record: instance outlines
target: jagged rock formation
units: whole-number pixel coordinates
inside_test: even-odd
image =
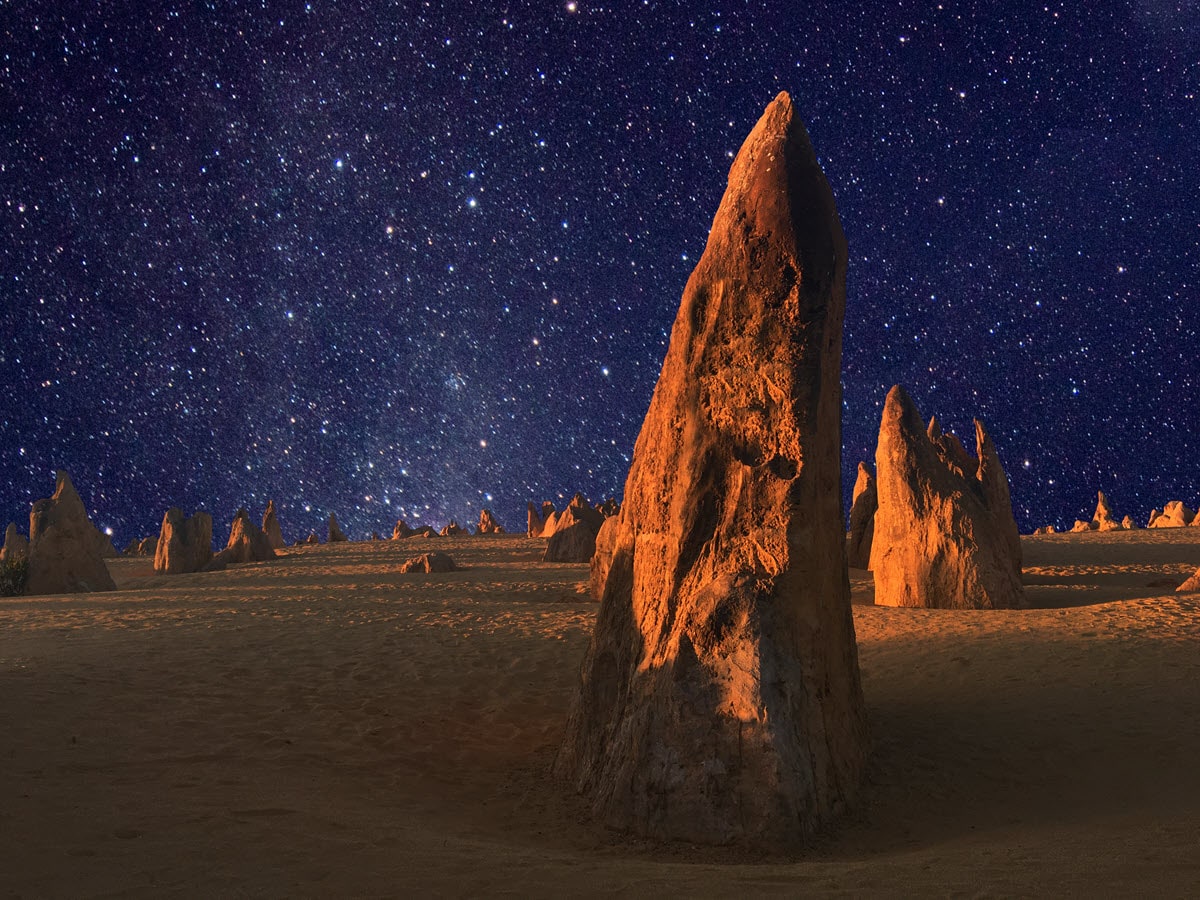
[[[276,550],[283,549],[287,545],[282,534],[281,528],[274,505],[273,500],[269,500],[262,521],[262,531],[271,547]]]
[[[476,531],[476,535],[497,534],[504,534],[505,530],[496,520],[493,513],[490,509],[485,508],[481,510],[478,525]]]
[[[596,506],[597,511],[601,513],[605,518],[609,518],[618,514],[620,509],[620,505],[615,497],[610,496],[607,500]]]
[[[736,158],[703,255],[687,283],[657,387],[636,444],[616,528],[602,602],[555,770],[586,793],[603,822],[657,837],[768,848],[796,846],[834,819],[855,795],[864,767],[866,733],[848,585],[840,485],[840,364],[846,249],[830,190],[788,96],[781,93],[762,116]]]
[[[28,557],[29,541],[20,532],[16,523],[9,523],[6,529],[3,548],[0,548],[0,562],[7,561],[13,561]]]
[[[398,519],[395,524],[391,540],[399,540],[411,536],[412,530],[402,519]]]
[[[1098,491],[1098,499],[1096,509],[1092,519],[1096,530],[1104,532],[1123,529],[1122,524],[1114,518],[1110,504],[1103,491]]]
[[[154,556],[157,548],[158,538],[154,537],[148,537],[140,539],[133,538],[122,552],[121,555],[127,557],[135,557]]]
[[[874,530],[874,520],[878,504],[877,491],[874,478],[866,463],[860,461],[853,495],[847,540],[847,560],[850,567],[862,569],[869,569]]]
[[[526,534],[527,538],[540,538],[542,530],[546,527],[546,521],[541,516],[541,511],[538,505],[529,499],[529,504],[526,508]]]
[[[878,502],[871,565],[875,575],[877,605],[974,609],[1016,608],[1023,605],[1020,538],[1012,511],[1007,480],[994,447],[981,421],[975,420],[978,459],[971,456],[954,436],[943,434],[935,419],[925,432],[915,404],[899,384],[889,392],[883,413],[876,459]]]
[[[1192,523],[1195,517],[1195,512],[1188,507],[1181,501],[1172,501],[1167,503],[1160,514],[1157,509],[1153,509],[1147,528],[1161,528],[1184,527]]]
[[[207,512],[197,511],[190,517],[185,517],[181,509],[173,506],[165,513],[155,551],[155,571],[164,574],[185,574],[200,571],[212,560],[212,518]]]
[[[561,515],[557,517],[555,530],[548,540],[543,562],[589,562],[596,548],[596,538],[606,518],[578,493]]]
[[[1132,518],[1132,517],[1126,514],[1121,523],[1122,530],[1135,530],[1140,528]]]
[[[1071,533],[1079,533],[1097,530],[1098,524],[1094,520],[1090,521],[1076,520],[1071,530]]]
[[[456,571],[458,567],[452,557],[444,553],[436,551],[411,558],[402,563],[399,569],[400,573],[438,573]]]
[[[202,571],[220,571],[225,569],[228,565],[264,561],[276,558],[277,554],[264,533],[250,520],[248,512],[243,508],[239,508],[231,525],[231,533],[225,549],[215,555]]]
[[[340,527],[336,518],[336,514],[331,512],[328,525],[328,543],[345,542],[349,540]]]
[[[470,534],[468,530],[457,523],[456,520],[452,520],[439,532],[440,536],[457,536]]]
[[[1044,535],[1057,533],[1053,525],[1047,525],[1036,529],[1033,533],[1035,535]]]
[[[68,474],[61,470],[56,473],[56,490],[51,498],[38,500],[31,509],[28,554],[29,568],[25,593],[32,595],[89,592],[115,590],[115,585],[104,561],[96,537],[99,532],[88,518],[85,507]]]

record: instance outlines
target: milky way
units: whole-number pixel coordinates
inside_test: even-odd
[[[1200,500],[1200,464],[1191,435],[1197,404],[1200,316],[1200,11],[1195,0],[1126,4],[888,3],[856,11],[844,4],[677,4],[163,3],[53,4],[15,0],[0,7],[0,517],[26,522],[29,502],[52,492],[55,467],[69,469],[96,519],[119,541],[156,532],[165,507],[206,508],[222,523],[242,504],[257,515],[272,496],[289,539],[308,533],[334,511],[352,537],[414,523],[474,520],[485,504],[510,528],[522,528],[526,500],[619,493],[685,282],[702,249],[734,152],[777,91],[791,92],[833,187],[850,247],[844,366],[845,489],[859,459],[871,459],[886,388],[905,383],[923,411],[966,435],[974,415],[985,419],[1008,470],[1022,528],[1090,514],[1097,488],[1139,520],[1168,499]]]

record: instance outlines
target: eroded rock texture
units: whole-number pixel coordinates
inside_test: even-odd
[[[204,567],[204,571],[221,571],[229,565],[263,561],[276,558],[277,554],[264,533],[252,522],[246,509],[240,507],[231,523],[231,533],[225,549],[212,557],[208,564]],[[336,521],[331,516],[331,525],[336,525]]]
[[[155,552],[155,571],[165,574],[185,574],[199,571],[210,562],[213,556],[212,547],[212,518],[207,512],[198,511],[191,517],[185,517],[181,509],[172,506],[165,514]]]
[[[3,548],[0,548],[0,561],[15,561],[27,557],[29,546],[28,538],[21,534],[16,523],[9,523],[6,529]]]
[[[853,494],[847,540],[847,558],[849,566],[861,569],[869,569],[874,530],[874,520],[878,502],[875,480],[866,463],[860,462]]]
[[[89,592],[115,590],[115,585],[104,561],[96,537],[99,533],[88,517],[85,507],[68,474],[61,470],[56,473],[56,490],[51,498],[38,500],[31,509],[28,553],[29,567],[25,593],[32,595]]]
[[[455,571],[458,567],[453,558],[444,553],[435,551],[411,558],[402,563],[399,568],[399,573],[439,573]]]
[[[476,532],[477,535],[496,534],[504,534],[505,530],[496,520],[493,513],[490,509],[485,508],[481,510]]]
[[[286,544],[282,534],[281,528],[274,505],[273,500],[269,500],[262,521],[262,531],[272,548],[276,550],[284,548]]]
[[[685,289],[662,371],[634,450],[593,636],[581,669],[581,682],[555,768],[589,797],[596,815],[610,825],[657,837],[764,847],[795,847],[835,817],[855,795],[863,771],[866,732],[845,560],[845,535],[840,492],[840,364],[846,248],[830,189],[786,93],[769,105],[736,157],[703,255]]]
[[[589,504],[581,494],[576,494],[566,509],[556,517],[554,533],[549,537],[543,558],[544,562],[589,562],[596,548],[596,538],[605,520],[603,514]]]
[[[1114,517],[1110,503],[1103,491],[1098,491],[1098,497],[1097,506],[1092,521],[1095,530],[1104,532],[1124,529],[1123,524]]]
[[[1181,501],[1172,501],[1167,503],[1161,513],[1156,510],[1152,511],[1150,520],[1147,527],[1152,528],[1162,528],[1183,527],[1191,524],[1195,516],[1195,512],[1188,507]]]
[[[977,458],[970,455],[955,436],[943,433],[934,420],[927,431],[921,427],[920,413],[906,391],[898,385],[889,392],[883,412],[875,465],[878,502],[871,562],[876,588],[875,602],[879,605],[963,609],[1017,608],[1023,604],[1020,539],[1012,511],[1008,483],[994,446],[981,421],[975,420]]]

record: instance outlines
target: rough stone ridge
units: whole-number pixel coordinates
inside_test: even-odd
[[[923,430],[917,407],[899,384],[888,393],[882,417],[876,460],[878,502],[871,565],[875,578],[875,601],[878,605],[967,609],[1017,608],[1023,605],[1020,538],[1013,515],[1007,480],[993,444],[982,422],[975,420],[977,458],[969,456],[958,440],[933,428]]]
[[[789,97],[781,93],[765,112],[737,155],[704,252],[685,289],[659,380],[636,444],[616,528],[600,609],[555,769],[586,794],[602,822],[655,837],[766,848],[795,847],[833,820],[855,796],[864,767],[866,732],[845,560],[845,532],[840,490],[840,367],[846,248],[832,195]]]

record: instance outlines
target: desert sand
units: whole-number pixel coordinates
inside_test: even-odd
[[[278,560],[197,575],[155,576],[149,558],[109,559],[117,593],[0,600],[0,896],[270,896],[784,894],[1020,896],[1025,895],[1183,896],[1200,894],[1200,594],[1176,595],[1173,589],[1200,565],[1200,528],[1023,537],[1028,610],[958,611],[874,607],[870,573],[851,569],[855,619],[872,742],[869,776],[858,808],[837,830],[797,859],[632,840],[591,824],[586,807],[548,775],[597,607],[586,594],[587,565],[540,563],[544,541],[513,536],[438,539],[464,570],[440,575],[397,574],[402,561],[434,547],[425,539],[287,548]]]

